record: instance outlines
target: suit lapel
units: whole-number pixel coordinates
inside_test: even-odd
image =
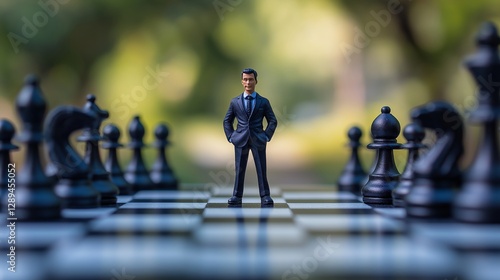
[[[239,99],[237,103],[241,111],[246,115],[246,111],[244,105],[245,100],[242,96],[242,94],[239,94],[241,95],[237,98]]]

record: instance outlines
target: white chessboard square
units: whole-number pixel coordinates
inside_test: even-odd
[[[373,208],[368,205],[363,203],[288,203],[290,209],[371,209]]]
[[[191,200],[195,201],[206,200],[211,196],[209,192],[193,190],[194,191],[188,191],[166,190],[144,190],[136,193],[133,197],[133,199],[149,200],[160,199],[166,199]]]
[[[211,197],[208,202],[210,205],[210,203],[215,204],[227,204],[228,202],[229,197]],[[242,204],[250,203],[254,204],[258,204],[262,203],[260,197],[243,197],[242,200]],[[273,198],[273,200],[275,204],[280,203],[287,203],[284,199],[280,197],[275,197],[277,198]]]
[[[300,215],[296,215],[294,218],[297,224],[311,231],[318,232],[395,232],[405,232],[405,226],[403,222],[395,221],[381,216],[373,215]]]
[[[89,226],[91,231],[96,232],[188,232],[190,231],[201,223],[201,216],[197,215],[159,215],[155,214],[137,215],[123,214],[125,215],[115,215],[92,221]]]
[[[328,199],[337,200],[358,200],[358,197],[351,193],[347,192],[338,192],[330,191],[332,192],[327,191],[323,192],[303,192],[287,191],[283,191],[283,198],[287,199],[300,200],[310,201],[311,200],[324,200]]]
[[[203,225],[194,232],[194,237],[197,242],[204,245],[217,246],[229,246],[234,247],[240,245],[250,248],[270,246],[269,247],[290,245],[295,244],[301,244],[305,241],[306,234],[304,230],[291,224],[254,223],[214,223]]]
[[[137,202],[130,202],[123,205],[119,209],[204,209],[207,203],[191,202]]]
[[[203,215],[206,218],[292,218],[293,214],[290,209],[286,208],[205,208]]]

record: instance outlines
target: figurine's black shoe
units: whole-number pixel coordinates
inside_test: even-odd
[[[270,206],[274,205],[274,203],[273,199],[269,196],[268,195],[266,196],[261,197],[261,205],[264,206]]]
[[[233,196],[228,200],[228,204],[231,205],[241,205],[242,203],[242,197],[234,196]]]

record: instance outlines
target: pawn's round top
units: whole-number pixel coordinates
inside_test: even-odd
[[[114,148],[122,147],[123,145],[118,142],[119,139],[121,135],[120,130],[116,126],[112,124],[109,124],[104,127],[103,132],[103,133],[105,140],[102,145],[102,147],[107,149]]]
[[[407,141],[421,142],[424,138],[425,136],[425,132],[423,128],[419,125],[415,123],[410,123],[405,127],[403,131],[403,135]]]
[[[426,145],[422,143],[422,142],[425,137],[425,131],[421,126],[416,123],[409,123],[403,130],[403,135],[407,141],[407,143],[403,144],[403,148],[410,149],[417,149],[426,147]]]
[[[12,144],[11,141],[14,136],[15,132],[15,128],[11,122],[6,119],[1,119],[0,122],[0,151],[4,151],[13,150],[17,149],[18,147]]]
[[[158,124],[155,130],[155,135],[156,139],[160,140],[164,140],[168,138],[169,132],[168,127],[164,124]]]
[[[358,142],[362,135],[362,132],[360,128],[356,126],[354,126],[349,129],[348,134],[349,139],[354,142]]]
[[[112,124],[109,124],[105,126],[103,130],[103,133],[106,138],[107,139],[112,142],[118,142],[118,140],[121,134],[119,130],[116,126]]]
[[[386,141],[395,142],[401,130],[399,121],[391,114],[390,115],[391,110],[389,106],[385,106],[381,108],[381,113],[373,122],[371,126],[371,133],[373,138],[375,142],[379,141],[388,142]]]
[[[155,129],[155,136],[156,140],[155,141],[154,146],[160,148],[166,147],[170,142],[167,139],[169,135],[169,130],[166,124],[161,123],[157,125]]]

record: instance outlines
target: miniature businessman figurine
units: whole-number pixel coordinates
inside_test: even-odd
[[[245,173],[248,160],[249,152],[251,149],[255,164],[258,178],[259,191],[261,198],[261,206],[266,207],[273,206],[274,203],[270,195],[270,191],[266,171],[266,145],[271,139],[277,126],[277,121],[269,101],[254,91],[257,83],[257,73],[254,69],[246,68],[241,73],[241,82],[244,88],[244,92],[231,100],[229,107],[224,119],[224,128],[225,134],[229,142],[233,144],[235,148],[235,172],[236,176],[234,186],[233,196],[228,201],[229,206],[236,206],[241,205],[243,193]],[[264,117],[266,118],[267,126],[264,131],[263,124]],[[235,131],[233,124],[236,117],[238,123]]]

